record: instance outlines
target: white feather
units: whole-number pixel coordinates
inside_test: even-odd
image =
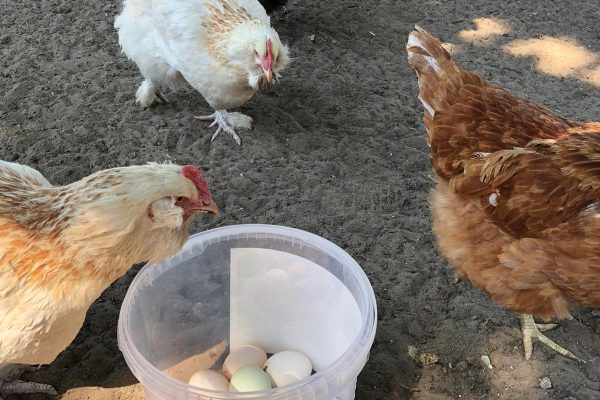
[[[420,40],[419,41],[416,35],[410,34],[406,46],[409,50],[412,47],[417,47],[423,50],[428,53],[427,49]],[[429,55],[422,55],[432,69],[437,75],[440,71],[439,66],[435,58]],[[409,60],[412,56],[412,51],[408,50],[409,56]]]
[[[435,114],[435,110],[419,95],[418,97],[422,104],[430,115],[431,115],[432,118]]]
[[[175,205],[175,199],[171,197],[165,198],[155,201],[151,205],[152,215],[152,219],[154,222],[152,229],[160,229],[165,228],[176,229],[180,228],[183,222],[183,210],[179,207]]]
[[[248,68],[259,68],[242,53],[241,60],[231,59],[225,61],[214,56],[206,46],[208,32],[203,23],[209,13],[207,5],[219,6],[222,1],[242,6],[250,16],[262,22],[264,29],[262,33],[241,23],[240,29],[230,33],[226,42],[222,43],[219,48],[226,52],[246,47],[251,56],[252,49],[250,44],[253,40],[265,42],[263,33],[267,33],[276,40],[281,52],[287,51],[281,43],[275,31],[270,28],[270,20],[261,4],[256,0],[124,0],[124,6],[121,14],[115,18],[115,26],[118,30],[119,42],[125,54],[138,65],[139,69],[145,80],[157,86],[168,86],[175,91],[185,82],[201,93],[211,107],[216,110],[227,109],[241,106],[253,96],[256,89],[249,84],[250,78]],[[138,92],[138,102],[143,104],[153,100],[152,85],[143,83]]]
[[[52,186],[44,176],[38,171],[30,167],[20,164],[0,160],[0,172],[3,170],[11,170],[23,176],[31,178],[38,182],[42,186]]]
[[[489,195],[488,200],[491,206],[495,207],[497,206],[497,201],[498,197],[499,197],[497,193],[493,193]]]

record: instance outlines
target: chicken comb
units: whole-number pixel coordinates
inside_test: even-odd
[[[184,176],[192,181],[196,188],[198,192],[200,197],[204,204],[209,204],[212,200],[212,199],[208,185],[199,169],[191,165],[187,165],[182,168],[182,172]]]
[[[271,45],[271,39],[267,39],[266,44],[266,52],[263,67],[265,67],[265,69],[270,70],[272,69],[272,62],[273,64]]]

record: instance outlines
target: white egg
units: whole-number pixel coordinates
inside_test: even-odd
[[[229,392],[247,392],[267,390],[272,389],[270,377],[259,367],[252,365],[248,365],[238,369],[232,377],[229,386]]]
[[[250,345],[246,345],[240,347],[228,355],[224,362],[222,370],[224,375],[229,379],[236,373],[236,371],[242,367],[250,365],[262,368],[267,360],[267,356],[265,351],[255,346]]]
[[[274,387],[280,387],[297,382],[310,376],[312,372],[312,365],[308,357],[301,353],[293,351],[282,351],[271,356],[266,363],[266,371],[270,377]]]
[[[219,391],[228,391],[229,387],[229,383],[227,379],[220,373],[213,370],[208,369],[198,371],[192,375],[188,382],[191,385],[195,386],[199,388],[204,389]]]

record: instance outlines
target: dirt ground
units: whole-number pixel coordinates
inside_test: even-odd
[[[242,147],[223,135],[210,144],[211,129],[191,115],[210,111],[200,95],[191,91],[167,94],[170,104],[142,110],[132,102],[140,77],[136,66],[121,56],[112,22],[120,7],[118,1],[75,0],[0,0],[0,80],[3,100],[0,105],[0,158],[37,167],[52,183],[65,184],[103,168],[169,159],[201,165],[223,212],[218,218],[198,220],[193,231],[230,224],[267,223],[291,226],[319,234],[343,247],[361,264],[375,288],[379,313],[378,331],[369,361],[359,378],[356,399],[542,399],[579,400],[600,398],[600,318],[581,308],[549,336],[588,361],[578,365],[536,344],[532,361],[523,360],[518,320],[466,283],[455,283],[453,272],[436,251],[426,197],[432,183],[415,75],[406,62],[405,41],[415,22],[447,41],[462,66],[479,71],[488,79],[574,119],[600,120],[598,89],[600,85],[600,4],[587,0],[529,0],[509,3],[486,0],[345,0],[293,0],[273,17],[274,26],[290,47],[294,60],[275,92],[256,96],[241,109],[255,119],[254,131],[242,133]],[[55,385],[64,399],[141,399],[141,391],[117,348],[116,329],[120,304],[138,266],[104,292],[89,311],[85,325],[73,344],[52,363],[25,377]],[[421,366],[407,354],[408,345],[438,356],[438,363]],[[484,369],[479,361],[481,355],[488,355],[495,369]],[[543,376],[550,378],[553,388],[545,390],[538,385]]]

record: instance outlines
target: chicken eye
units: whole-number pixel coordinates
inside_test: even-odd
[[[180,196],[175,199],[177,200],[175,201],[180,202],[184,200],[184,197],[182,196]]]

